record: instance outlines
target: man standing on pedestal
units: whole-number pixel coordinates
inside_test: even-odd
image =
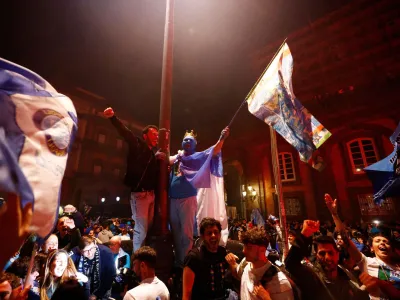
[[[128,144],[127,168],[124,183],[131,188],[131,197],[130,201],[132,213],[132,218],[135,222],[135,233],[133,237],[133,245],[134,251],[138,250],[143,244],[147,234],[153,223],[154,213],[155,190],[158,176],[158,169],[156,161],[156,157],[162,159],[166,158],[164,153],[157,152],[158,134],[158,128],[153,125],[149,125],[144,128],[142,132],[142,138],[135,136],[115,115],[113,110],[110,106],[103,113],[106,118],[109,118],[120,134]]]

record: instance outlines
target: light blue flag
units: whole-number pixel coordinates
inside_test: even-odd
[[[59,196],[67,159],[77,127],[77,119],[76,112],[71,100],[67,97],[58,93],[50,84],[37,74],[25,68],[0,58],[0,189],[20,195],[22,208],[28,203],[33,203],[33,217],[30,229],[41,237],[47,236],[53,229],[58,211]]]
[[[214,147],[213,147],[201,152],[196,152],[189,156],[182,156],[180,163],[180,170],[186,178],[197,189],[197,212],[196,217],[197,225],[199,226],[202,219],[206,217],[210,217],[220,221],[222,227],[221,240],[225,245],[228,238],[228,223],[224,198],[223,166],[221,152],[217,155],[213,157],[213,151]]]

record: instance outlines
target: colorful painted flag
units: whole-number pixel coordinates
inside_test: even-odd
[[[181,161],[180,170],[191,184],[198,189],[197,196],[197,210],[196,219],[199,233],[199,226],[202,219],[206,217],[210,217],[219,221],[222,227],[221,240],[225,246],[229,235],[227,215],[224,198],[224,191],[223,168],[221,152],[217,155],[213,157],[213,151],[214,147],[213,147],[201,152],[196,152],[189,156],[182,156]]]
[[[247,97],[248,107],[249,111],[258,118],[274,128],[286,141],[296,148],[300,155],[302,161],[308,162],[312,156],[312,153],[326,141],[332,134],[308,112],[295,96],[293,92],[292,83],[293,59],[288,45],[285,43],[281,48],[269,66],[264,72]]]
[[[58,211],[60,190],[68,156],[77,127],[77,119],[76,112],[71,100],[67,97],[58,93],[51,85],[38,75],[25,68],[0,58],[0,129],[4,132],[0,140],[0,169],[2,169],[0,179],[0,190],[4,190],[18,194],[23,208],[28,203],[33,203],[33,217],[30,229],[41,237],[48,235],[54,227]]]

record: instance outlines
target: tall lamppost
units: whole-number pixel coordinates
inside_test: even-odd
[[[171,102],[172,90],[173,50],[174,30],[174,0],[166,0],[166,13],[164,33],[164,41],[162,67],[161,98],[160,103],[159,136],[159,149],[166,154],[166,160],[158,160],[159,168],[158,183],[156,192],[154,225],[148,237],[147,243],[154,248],[162,259],[157,260],[156,272],[158,277],[165,282],[167,282],[171,274],[174,257],[173,255],[171,234],[168,228],[168,172],[169,158],[170,136]]]

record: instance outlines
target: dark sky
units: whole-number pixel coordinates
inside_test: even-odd
[[[1,31],[0,56],[25,66],[40,74],[62,92],[71,87],[81,87],[104,97],[119,111],[129,112],[132,118],[143,124],[158,123],[165,6],[165,0],[93,0],[39,1],[0,1],[0,25]],[[252,53],[269,42],[283,38],[292,31],[345,4],[351,0],[176,0],[175,13],[174,71],[172,115],[172,137],[179,140],[186,129],[195,129],[203,139],[217,139],[221,130],[228,122],[258,77],[251,58]],[[268,127],[250,115],[245,107],[232,127],[232,138],[238,138],[250,130],[268,131]]]

